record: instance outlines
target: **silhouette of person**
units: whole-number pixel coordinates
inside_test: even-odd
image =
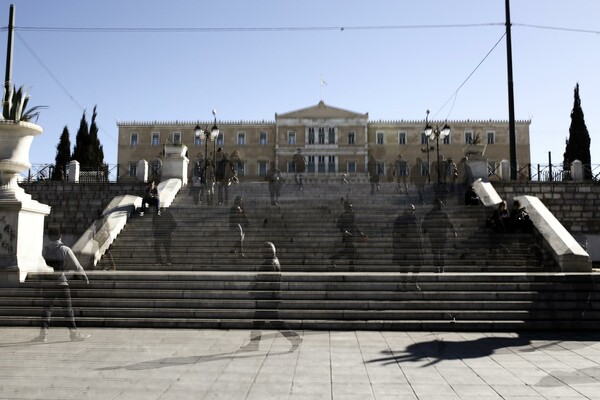
[[[421,268],[422,262],[422,251],[421,228],[420,222],[415,213],[415,206],[412,204],[408,204],[403,214],[397,217],[393,226],[393,262],[400,267],[408,266],[412,266],[412,275],[416,288],[420,290],[418,283],[418,274]],[[408,270],[407,272],[407,282],[408,280]]]
[[[80,333],[77,328],[74,316],[71,299],[71,295],[67,276],[70,276],[69,271],[75,271],[76,275],[89,284],[89,280],[83,268],[70,248],[62,243],[60,230],[51,227],[48,231],[50,243],[43,248],[42,255],[48,265],[54,269],[54,273],[46,277],[42,282],[42,293],[43,301],[42,324],[39,335],[32,339],[33,342],[46,342],[48,334],[53,307],[57,304],[66,309],[66,317],[68,321],[71,341],[82,341],[89,337],[89,335]]]
[[[410,178],[411,182],[415,185],[418,197],[418,203],[422,205],[425,204],[424,196],[425,186],[429,176],[422,174],[422,160],[419,158],[417,158],[415,163],[410,170]]]
[[[255,299],[256,307],[254,314],[252,326],[252,331],[250,335],[250,342],[241,349],[247,351],[253,351],[258,350],[263,328],[268,324],[273,329],[279,330],[281,334],[289,340],[291,344],[290,352],[295,351],[299,346],[302,340],[298,333],[291,330],[285,320],[281,320],[278,312],[281,302],[281,268],[280,263],[276,254],[276,248],[272,242],[264,242],[262,250],[264,261],[258,268],[258,273],[253,286],[252,295]]]
[[[167,208],[163,210],[161,214],[154,215],[152,223],[153,236],[154,240],[154,252],[156,260],[156,265],[166,265],[170,266],[172,264],[171,251],[172,240],[173,234],[177,227],[177,224],[170,210]],[[165,252],[166,262],[163,264],[161,252],[161,246]]]
[[[302,155],[302,151],[299,147],[293,157],[292,160],[295,166],[295,180],[298,190],[303,190],[303,175],[305,171],[306,167],[306,158]]]
[[[455,239],[457,237],[457,233],[452,222],[447,214],[443,209],[443,203],[440,199],[436,198],[432,209],[424,216],[422,228],[424,233],[429,237],[433,254],[433,262],[435,267],[437,267],[437,272],[444,273],[445,262],[444,255],[447,241],[450,232]]]
[[[271,168],[265,177],[268,182],[268,185],[271,205],[278,206],[278,203],[284,181],[280,170],[272,165]]]
[[[160,199],[158,190],[155,181],[151,181],[149,185],[147,186],[142,203],[142,209],[139,216],[143,216],[146,210],[146,203],[149,207],[156,206],[156,213],[160,215]]]
[[[244,228],[249,227],[249,222],[246,216],[243,206],[243,200],[241,196],[237,196],[234,201],[234,203],[230,209],[229,216],[229,229],[233,237],[233,245],[230,252],[236,254],[241,258],[245,257],[243,250],[243,243],[245,239],[245,235]]]
[[[337,226],[342,233],[342,237],[343,247],[336,253],[330,257],[331,268],[335,268],[337,259],[346,258],[349,260],[350,270],[354,270],[354,262],[356,258],[356,247],[354,243],[356,240],[361,239],[366,240],[367,236],[358,228],[355,222],[355,216],[352,204],[348,201],[344,201],[344,210],[338,219]]]

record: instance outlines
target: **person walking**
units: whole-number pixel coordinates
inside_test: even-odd
[[[437,273],[444,273],[445,261],[444,255],[447,241],[450,235],[455,238],[457,237],[457,233],[451,220],[446,212],[442,209],[444,204],[439,198],[435,198],[433,207],[425,216],[423,220],[423,231],[428,237],[431,244],[434,265],[437,269]]]
[[[70,248],[62,243],[60,230],[51,227],[48,231],[50,243],[43,248],[42,255],[46,262],[46,264],[54,269],[54,273],[47,277],[42,282],[42,293],[43,301],[42,324],[39,335],[32,340],[34,342],[46,342],[47,340],[52,312],[55,305],[59,305],[66,310],[66,318],[69,324],[70,338],[71,341],[83,341],[91,335],[80,333],[77,328],[71,301],[71,295],[68,281],[69,271],[74,271],[77,276],[89,285],[89,280],[83,268]]]
[[[413,267],[408,271],[406,271],[407,282],[412,281],[408,279],[408,272],[412,273],[412,279],[417,290],[421,290],[418,284],[418,275],[420,271],[422,263],[422,255],[421,224],[416,215],[416,210],[414,204],[408,204],[403,214],[396,218],[393,225],[393,262],[400,267],[401,271],[406,267]]]
[[[262,329],[268,325],[273,329],[278,330],[291,344],[290,352],[295,351],[299,346],[302,340],[298,333],[291,330],[285,320],[281,320],[278,312],[281,302],[281,268],[279,260],[276,254],[276,249],[273,243],[268,241],[263,243],[262,253],[264,260],[262,264],[258,267],[258,274],[253,286],[252,295],[255,300],[256,307],[253,320],[249,343],[241,348],[245,351],[258,351],[262,333]]]
[[[177,227],[177,224],[171,212],[168,208],[164,208],[161,214],[154,215],[152,223],[153,236],[154,240],[154,252],[156,260],[156,265],[165,265],[170,266],[172,263],[171,252],[172,240],[173,234]],[[166,262],[162,262],[161,247],[164,250]]]
[[[234,203],[230,209],[229,216],[229,229],[233,238],[233,244],[230,252],[237,255],[241,258],[245,257],[243,250],[243,243],[245,239],[245,235],[244,228],[249,227],[249,222],[246,216],[243,206],[243,200],[241,196],[237,196],[234,201]]]
[[[302,155],[302,151],[299,147],[293,157],[292,160],[295,166],[295,180],[298,190],[303,190],[303,175],[305,171],[306,167],[306,158]]]
[[[337,226],[342,233],[342,241],[343,247],[336,253],[330,257],[331,268],[336,268],[336,261],[342,258],[346,258],[349,260],[350,270],[354,270],[354,262],[356,258],[356,247],[354,243],[359,239],[366,240],[368,237],[357,226],[355,222],[355,214],[351,202],[345,200],[344,205],[344,210],[340,215],[337,222]]]
[[[275,206],[279,206],[279,203],[278,203],[284,181],[280,170],[272,165],[270,169],[265,178],[268,182],[268,185],[271,205]]]

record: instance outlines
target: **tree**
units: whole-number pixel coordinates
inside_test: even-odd
[[[85,110],[80,121],[80,125],[76,135],[76,139],[74,148],[72,156],[72,159],[78,161],[82,166],[86,166],[90,165],[91,160],[90,147],[90,141],[89,128],[85,113]]]
[[[76,142],[73,152],[72,159],[78,161],[83,168],[95,170],[105,168],[104,161],[103,147],[100,143],[98,136],[98,127],[96,121],[97,114],[95,105],[93,112],[91,122],[91,126],[89,126],[86,117],[86,113],[84,110],[76,137]]]
[[[70,143],[69,132],[67,126],[65,126],[61,135],[59,142],[57,146],[57,151],[55,159],[55,163],[51,178],[51,180],[62,181],[66,180],[67,165],[71,159]]]
[[[100,143],[98,136],[98,127],[96,123],[97,112],[96,111],[96,106],[94,106],[91,122],[90,129],[90,150],[92,154],[92,165],[97,166],[104,166],[104,160],[103,147]]]
[[[569,130],[569,137],[566,142],[566,146],[563,164],[566,169],[570,168],[570,164],[576,160],[581,161],[584,167],[584,179],[588,180],[592,179],[590,145],[591,141],[588,130],[585,123],[584,116],[581,106],[581,102],[579,94],[579,84],[577,83],[574,90],[574,105],[571,114],[571,124]]]

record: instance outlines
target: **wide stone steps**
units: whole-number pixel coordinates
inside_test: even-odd
[[[286,321],[294,329],[411,329],[478,330],[545,329],[551,325],[556,329],[597,329],[600,325],[599,293],[600,275],[590,274],[567,275],[544,273],[502,274],[424,273],[419,276],[420,291],[411,283],[402,283],[412,275],[401,273],[282,273],[280,286],[274,283],[279,274],[247,272],[139,272],[89,272],[90,285],[75,280],[71,282],[71,295],[79,326],[210,328],[251,328],[254,321],[263,319],[256,309]],[[47,285],[47,281],[36,281],[33,276],[19,288],[3,288],[0,297],[0,325],[39,325],[43,302],[39,292],[39,285]],[[61,318],[55,318],[55,325],[65,325]]]

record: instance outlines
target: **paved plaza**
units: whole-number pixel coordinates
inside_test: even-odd
[[[400,332],[365,331],[301,331],[302,342],[296,347],[277,331],[263,331],[259,342],[250,340],[250,330],[111,329],[103,328],[82,329],[91,338],[82,342],[70,342],[67,328],[51,328],[47,343],[31,343],[39,329],[4,327],[0,329],[0,399],[174,399],[291,399],[295,400],[344,399],[528,399],[600,399],[600,334]]]

